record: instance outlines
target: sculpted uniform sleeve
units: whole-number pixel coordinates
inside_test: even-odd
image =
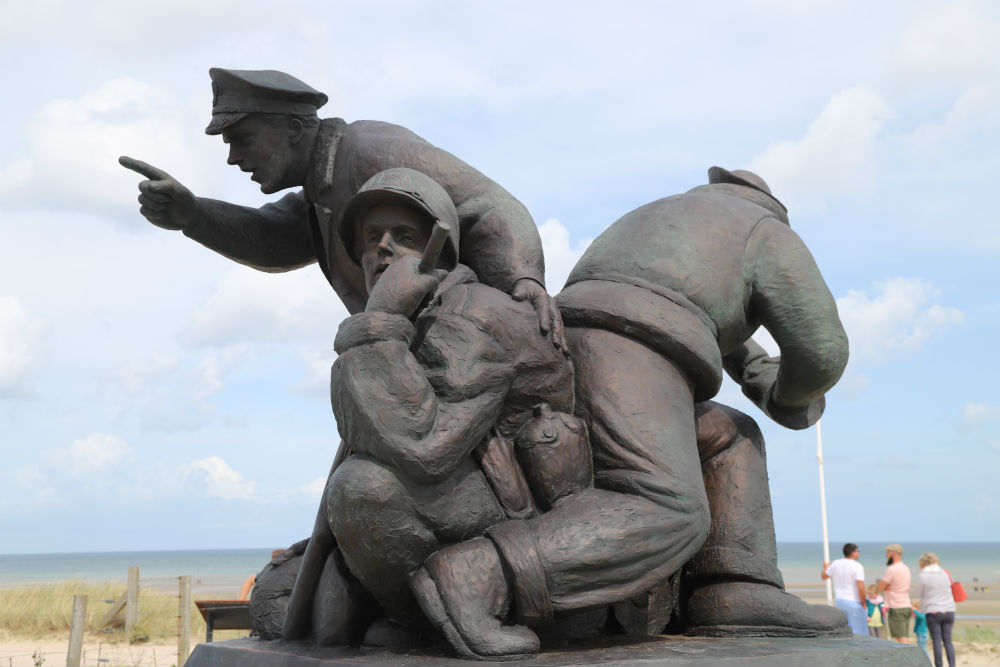
[[[183,231],[186,236],[233,260],[259,270],[270,272],[289,271],[317,261],[317,254],[308,222],[308,203],[301,192],[287,194],[279,200],[257,209],[206,198],[198,198],[199,220],[197,224]]]
[[[544,261],[540,237],[533,219],[525,207],[500,185],[452,154],[434,146],[417,135],[399,126],[375,121],[359,121],[350,125],[341,142],[338,160],[345,159],[347,164],[337,167],[351,170],[358,182],[351,184],[353,194],[367,178],[381,170],[396,167],[408,167],[423,172],[442,185],[455,203],[461,226],[460,255],[462,262],[473,269],[481,282],[509,294],[518,280],[527,277],[544,286]]]
[[[409,348],[416,329],[404,316],[367,311],[348,318],[341,326],[334,344],[339,355],[333,367],[331,387],[333,408],[342,437],[354,451],[393,465],[416,482],[432,482],[450,474],[494,426],[515,371],[504,350],[480,327],[458,315],[439,314],[424,335],[420,349],[420,361]]]
[[[765,217],[749,235],[745,257],[751,281],[750,314],[773,336],[781,351],[780,358],[767,358],[760,347],[752,343],[726,358],[727,370],[741,367],[743,391],[760,405],[763,399],[766,413],[780,423],[791,428],[804,428],[817,420],[824,409],[823,395],[840,379],[848,360],[848,341],[837,311],[836,304],[811,254],[796,233],[780,221]],[[766,388],[766,396],[751,396],[754,387],[758,390]]]

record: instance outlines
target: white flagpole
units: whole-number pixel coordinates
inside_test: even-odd
[[[820,501],[822,522],[823,562],[830,562],[830,558],[826,502],[824,472],[823,468],[824,464],[822,450],[821,425],[819,419],[816,423],[817,445],[817,454],[819,478]],[[826,579],[826,596],[828,605],[833,605],[833,592],[831,579]]]

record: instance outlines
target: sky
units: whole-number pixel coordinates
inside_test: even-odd
[[[642,204],[704,184],[712,165],[758,172],[788,208],[792,226],[811,249],[836,300],[850,339],[852,357],[821,422],[830,541],[995,541],[1000,539],[1000,366],[990,347],[1000,329],[1000,227],[993,205],[1000,162],[1000,4],[988,1],[757,0],[753,2],[406,2],[126,1],[0,0],[0,86],[7,101],[0,111],[0,553],[24,553],[285,546],[308,535],[338,438],[328,399],[333,337],[346,312],[316,266],[270,275],[236,264],[179,234],[154,227],[138,214],[138,176],[117,165],[118,155],[129,154],[168,171],[198,195],[256,207],[270,200],[227,160],[221,139],[203,134],[212,106],[208,68],[282,69],[330,95],[320,116],[391,121],[407,127],[488,174],[527,205],[539,227],[547,259],[547,287],[554,295],[589,242],[620,216]],[[717,399],[752,415],[764,430],[778,541],[818,541],[822,538],[815,428],[792,432],[772,423],[728,381]]]

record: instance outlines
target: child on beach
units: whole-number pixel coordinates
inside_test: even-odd
[[[872,584],[867,587],[867,600],[868,626],[870,636],[882,638],[884,623],[884,598],[878,593],[876,584]]]
[[[917,645],[926,652],[928,633],[928,628],[925,615],[920,609],[920,600],[916,599],[912,600],[913,606],[914,628]]]

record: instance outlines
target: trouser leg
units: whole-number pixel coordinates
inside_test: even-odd
[[[429,486],[416,486],[404,479],[391,467],[361,456],[351,456],[339,467],[329,480],[324,499],[326,516],[349,570],[376,599],[389,615],[403,619],[420,613],[409,589],[409,576],[443,543],[459,541],[483,532],[489,526],[502,520],[505,516],[478,468],[470,461],[445,481]]]
[[[635,341],[600,329],[567,329],[567,339],[576,368],[577,414],[588,423],[594,459],[595,488],[569,496],[544,515],[522,522],[507,522],[489,531],[515,578],[515,600],[519,616],[526,621],[555,612],[584,609],[633,597],[674,573],[701,547],[708,530],[708,508],[696,446],[692,387],[678,366]]]
[[[737,410],[713,401],[706,401],[695,405],[698,447],[703,477],[711,513],[711,525],[706,543],[685,568],[684,575],[687,584],[694,585],[713,579],[737,579],[769,584],[783,589],[783,581],[777,566],[777,552],[763,436],[753,419]]]
[[[949,667],[955,667],[956,661],[952,637],[953,629],[955,620],[955,616],[954,612],[946,612],[942,621],[941,626],[942,641],[947,658]]]
[[[863,607],[858,603],[852,600],[837,598],[834,602],[834,606],[844,612],[853,633],[857,635],[867,635],[867,617]]]
[[[943,614],[935,613],[930,613],[926,615],[926,620],[931,640],[934,659],[935,667],[942,667],[942,628]]]

